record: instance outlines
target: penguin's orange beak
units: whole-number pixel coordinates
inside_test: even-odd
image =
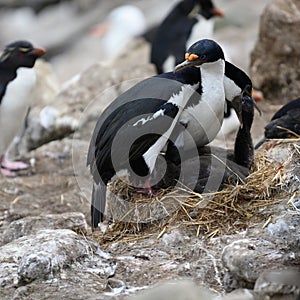
[[[38,57],[39,57],[45,54],[46,52],[47,51],[43,48],[34,48],[34,49],[30,51],[30,55],[32,55]]]
[[[213,8],[212,10],[212,14],[216,16],[223,17],[224,15],[224,13],[221,9],[217,8]]]

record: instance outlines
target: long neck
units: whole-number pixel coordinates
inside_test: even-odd
[[[244,115],[243,117],[244,123],[242,128],[239,129],[236,137],[234,149],[234,157],[237,164],[244,166],[248,168],[252,165],[254,157],[254,148],[250,131],[253,119],[253,116],[248,116],[246,119]]]
[[[206,82],[210,81],[212,82],[222,80],[223,83],[224,78],[225,66],[225,62],[223,59],[219,59],[218,61],[211,63],[206,63],[200,66],[202,67],[200,67],[202,78],[202,84],[206,84]],[[214,77],[214,81],[213,79]]]

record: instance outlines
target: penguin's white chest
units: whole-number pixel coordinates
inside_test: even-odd
[[[17,74],[16,78],[7,85],[6,91],[1,103],[0,108],[0,156],[5,151],[6,151],[13,139],[21,130],[24,123],[24,120],[32,99],[31,94],[34,86],[36,82],[36,76],[35,71],[31,68],[20,68],[17,70]]]

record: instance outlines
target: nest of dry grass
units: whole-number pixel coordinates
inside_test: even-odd
[[[275,196],[282,192],[283,188],[286,184],[286,177],[285,164],[268,159],[263,151],[256,155],[252,171],[245,184],[228,185],[221,191],[213,193],[201,194],[196,193],[183,187],[163,190],[154,197],[145,196],[136,192],[126,181],[119,179],[110,185],[111,194],[108,206],[109,214],[116,220],[100,238],[101,245],[121,240],[125,242],[143,238],[150,235],[161,237],[169,226],[189,226],[194,228],[198,235],[203,234],[208,237],[212,237],[223,234],[230,234],[238,232],[263,221],[269,217],[264,214],[264,208],[281,201],[275,200]]]

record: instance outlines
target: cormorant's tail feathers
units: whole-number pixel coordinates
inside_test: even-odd
[[[98,184],[94,182],[93,185],[92,195],[91,214],[91,221],[92,229],[97,228],[100,222],[103,222],[104,218],[105,207],[106,201],[106,186],[102,182],[98,183]]]

